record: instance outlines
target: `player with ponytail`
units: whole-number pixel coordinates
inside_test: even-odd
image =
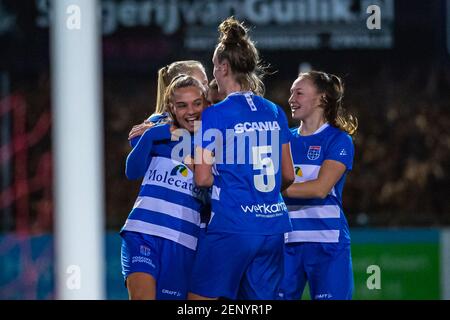
[[[294,175],[289,143],[290,135],[286,116],[281,108],[263,97],[264,87],[260,76],[262,70],[259,55],[243,24],[233,18],[228,18],[219,25],[220,37],[213,56],[214,74],[218,87],[218,92],[227,96],[224,100],[208,108],[203,112],[201,129],[205,137],[210,132],[219,132],[224,139],[215,139],[212,144],[207,138],[195,139],[196,148],[195,181],[198,187],[212,187],[211,216],[206,232],[199,246],[193,270],[189,299],[216,299],[221,297],[229,299],[275,299],[283,271],[283,261],[284,233],[291,230],[288,214],[280,192],[292,183]],[[228,160],[221,158],[225,153]],[[213,157],[215,161],[213,170]]]
[[[358,125],[355,117],[345,113],[343,106],[344,87],[340,78],[335,75],[317,71],[310,71],[299,75],[292,85],[289,101],[293,119],[299,122],[299,126],[291,129],[293,136],[291,143],[295,169],[295,183],[282,193],[289,210],[293,231],[286,234],[285,243],[285,269],[284,278],[279,293],[279,298],[297,300],[301,297],[306,284],[308,282],[312,300],[325,299],[351,299],[353,290],[353,278],[351,257],[349,228],[343,211],[342,196],[346,175],[353,167],[354,148],[351,135],[355,134]]]

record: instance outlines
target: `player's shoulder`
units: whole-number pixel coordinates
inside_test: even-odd
[[[339,128],[330,125],[327,129],[326,132],[328,138],[331,142],[338,143],[346,143],[353,144],[353,140],[350,134],[349,134],[345,131]]]
[[[165,120],[169,118],[169,116],[168,112],[163,112],[165,113],[157,114],[152,114],[147,120],[153,123],[157,123],[163,120]]]
[[[226,105],[230,104],[230,100],[228,97],[223,100],[214,104],[211,105],[204,109],[203,113],[207,112],[208,113],[216,113],[220,112],[225,109],[222,107],[228,106]]]
[[[254,100],[255,100],[265,105],[274,109],[276,109],[280,107],[272,101],[262,96],[256,95],[254,95]]]
[[[218,106],[220,103],[212,105],[211,105],[205,108],[202,113],[202,117],[209,116],[210,116],[217,113],[219,109],[218,110]]]
[[[283,108],[282,108],[277,104],[276,103],[261,96],[255,95],[255,97],[256,103],[265,107],[265,109],[269,110],[274,113],[275,116],[277,117],[281,116],[285,114]]]
[[[224,118],[224,114],[226,114],[228,109],[230,109],[226,106],[227,104],[227,99],[224,100],[219,102],[215,104],[209,106],[203,110],[202,115],[202,121],[204,120],[211,121],[217,125],[221,121],[219,120]]]

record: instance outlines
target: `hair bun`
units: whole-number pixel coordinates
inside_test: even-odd
[[[246,27],[233,17],[230,17],[225,20],[219,25],[218,29],[220,33],[219,41],[224,44],[238,44],[246,41],[248,36],[247,33],[248,29]]]

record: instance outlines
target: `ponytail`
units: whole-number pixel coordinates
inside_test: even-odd
[[[319,71],[310,71],[305,73],[300,73],[299,77],[307,78],[311,80],[319,93],[324,95],[321,99],[321,106],[324,110],[324,116],[327,122],[331,125],[340,129],[346,132],[350,135],[354,135],[356,133],[358,126],[358,121],[356,117],[346,112],[343,106],[344,88],[342,81],[338,76]]]
[[[165,93],[167,86],[170,82],[167,78],[168,78],[168,72],[169,66],[165,66],[158,71],[157,90],[157,97],[155,111],[153,114],[156,115],[164,113],[165,111],[164,93]]]

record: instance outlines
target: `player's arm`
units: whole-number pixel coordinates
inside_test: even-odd
[[[294,182],[295,178],[294,168],[292,158],[290,143],[286,143],[282,145],[282,157],[281,168],[282,180],[281,191],[285,190]]]
[[[194,176],[195,182],[198,187],[203,187],[208,188],[212,186],[214,181],[214,177],[212,173],[212,167],[214,159],[213,153],[210,150],[201,148],[202,147],[197,146],[195,150],[195,169]]]
[[[143,135],[146,130],[158,124],[164,124],[169,122],[168,116],[165,114],[158,114],[150,116],[147,120],[146,120],[142,123],[133,126],[129,133],[128,139],[131,146],[132,147],[134,148],[139,140],[139,138]]]
[[[145,131],[155,125],[154,123],[147,120],[146,119],[143,123],[136,125],[134,125],[129,133],[128,139],[130,143],[130,145],[134,148],[139,140],[139,138],[143,135]]]
[[[169,123],[164,125],[158,125],[151,128],[146,131],[141,137],[134,148],[129,154],[126,161],[126,175],[128,179],[137,179],[143,177],[145,174],[152,157],[151,156],[151,151],[154,141],[166,140],[171,138],[171,126]]]
[[[325,160],[322,165],[319,172],[317,179],[311,180],[305,182],[297,183],[292,184],[288,189],[283,192],[283,196],[291,198],[320,198],[324,199],[330,192],[334,186],[339,180],[346,171],[346,166],[342,163],[338,161],[332,160]]]
[[[281,107],[277,106],[279,114],[278,120],[280,127],[280,142],[282,146],[281,155],[281,172],[282,176],[281,191],[283,191],[291,185],[295,180],[295,176],[290,144],[290,140],[292,139],[292,134],[288,127],[288,123],[286,115],[284,111]]]

